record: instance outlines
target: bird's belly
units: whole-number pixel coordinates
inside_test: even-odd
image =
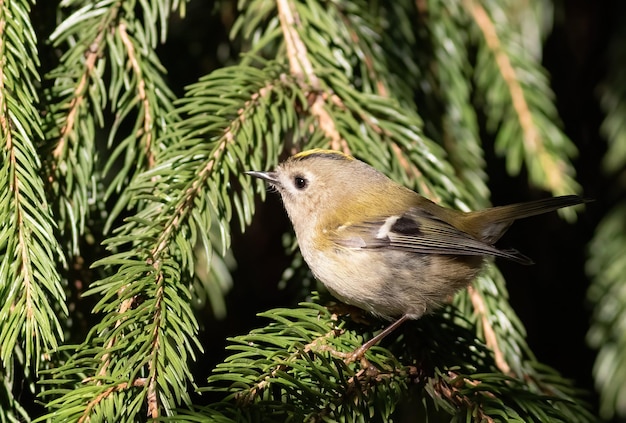
[[[363,250],[342,248],[323,254],[318,251],[307,254],[303,254],[313,273],[328,289],[335,297],[344,302],[358,307],[384,318],[394,318],[405,314],[412,318],[416,319],[452,298],[455,293],[469,284],[480,270],[483,260],[481,256],[449,256],[429,254],[420,254],[391,250]]]

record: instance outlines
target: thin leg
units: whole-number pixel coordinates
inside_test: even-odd
[[[361,360],[366,352],[370,348],[375,345],[392,332],[400,326],[404,322],[409,319],[405,314],[403,316],[391,324],[381,332],[377,335],[361,346],[355,350],[346,358],[345,362],[348,363],[355,361]]]

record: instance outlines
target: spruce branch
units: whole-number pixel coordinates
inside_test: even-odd
[[[424,4],[420,12],[420,21],[426,30],[421,33],[420,43],[430,47],[424,49],[422,61],[424,61],[422,78],[429,82],[422,90],[422,99],[418,107],[428,115],[441,117],[425,121],[424,130],[427,135],[444,147],[458,177],[468,189],[472,208],[488,206],[490,193],[486,183],[487,179],[483,149],[479,133],[479,124],[473,101],[471,50],[475,47],[470,44],[467,32],[468,18],[460,2],[429,2],[428,7]]]
[[[3,222],[0,228],[0,301],[0,356],[3,368],[7,369],[13,366],[15,351],[24,351],[19,360],[24,367],[37,373],[44,354],[56,349],[64,336],[59,318],[67,315],[65,296],[57,266],[57,258],[60,253],[60,248],[54,235],[54,223],[44,191],[44,184],[41,178],[41,164],[35,146],[43,137],[39,115],[36,105],[39,99],[35,88],[39,81],[36,41],[33,28],[27,18],[30,10],[29,2],[0,3],[0,131],[3,141],[0,186],[0,210]]]
[[[332,149],[344,151],[345,153],[350,154],[348,145],[338,132],[333,119],[325,108],[327,97],[321,93],[322,86],[314,71],[313,66],[308,57],[307,47],[299,36],[297,29],[299,18],[291,0],[277,0],[277,9],[285,42],[290,69],[291,73],[298,82],[309,85],[309,89],[301,87],[313,97],[309,99],[311,113],[317,119],[318,125],[328,139]]]
[[[234,200],[245,197],[244,208],[237,207],[242,222],[249,221],[253,195],[249,181],[243,181],[245,194],[240,197],[227,195],[215,196],[217,186],[227,186],[229,174],[221,171],[226,164],[245,157],[247,130],[264,128],[252,118],[257,108],[269,106],[277,91],[285,87],[280,75],[270,66],[266,71],[246,67],[248,80],[242,77],[246,72],[221,71],[190,88],[189,93],[197,94],[206,90],[221,90],[235,82],[245,88],[240,92],[230,92],[231,97],[207,96],[198,104],[198,96],[189,95],[180,105],[178,112],[185,117],[167,135],[168,148],[156,157],[157,163],[134,178],[127,190],[136,203],[142,201],[142,207],[105,244],[116,253],[97,262],[94,266],[103,266],[110,276],[95,282],[85,295],[102,295],[93,311],[106,313],[103,319],[66,364],[52,373],[58,377],[72,378],[78,376],[75,369],[84,361],[84,385],[47,403],[58,415],[62,404],[89,407],[90,418],[103,415],[105,411],[112,417],[136,416],[143,407],[153,419],[171,415],[176,404],[190,405],[189,390],[193,383],[189,362],[201,348],[197,340],[198,324],[189,305],[190,295],[188,290],[194,273],[194,248],[200,239],[206,254],[210,255],[214,244],[220,245],[223,255],[229,244],[227,229]],[[211,225],[219,226],[221,240],[208,239],[205,231],[212,234]],[[218,126],[206,122],[221,116]],[[231,79],[231,84],[222,85],[224,78]],[[199,137],[206,137],[207,142],[198,142]],[[127,381],[127,385],[119,385],[119,379]],[[206,114],[207,109],[220,112]]]
[[[222,400],[205,407],[194,407],[190,393],[196,387],[191,363],[203,349],[198,336],[200,326],[191,305],[200,262],[225,269],[235,216],[242,230],[250,223],[255,209],[254,191],[262,186],[243,175],[243,170],[272,168],[283,152],[323,146],[350,152],[401,182],[442,203],[466,210],[487,201],[481,148],[472,107],[471,76],[484,83],[482,70],[495,71],[502,85],[491,91],[479,84],[489,103],[507,111],[487,116],[503,128],[511,115],[520,128],[510,160],[533,164],[526,137],[510,84],[474,15],[463,10],[470,0],[449,4],[403,1],[390,3],[246,0],[238,3],[241,11],[231,32],[248,52],[236,59],[238,43],[231,44],[233,64],[214,71],[189,87],[183,99],[173,100],[154,46],[166,38],[166,24],[172,12],[185,4],[174,0],[85,2],[69,0],[62,5],[74,9],[54,34],[55,46],[66,51],[59,67],[49,74],[56,80],[46,99],[52,106],[47,133],[64,140],[64,163],[48,162],[53,175],[51,198],[59,199],[58,220],[80,239],[75,222],[88,216],[77,200],[106,209],[107,257],[94,264],[100,277],[85,293],[98,298],[94,311],[102,316],[81,345],[63,347],[59,365],[45,373],[43,383],[49,414],[39,420],[98,421],[135,421],[146,417],[166,421],[343,420],[396,418],[397,405],[416,395],[422,415],[448,414],[450,419],[496,421],[592,421],[584,406],[571,402],[581,396],[562,377],[536,363],[524,339],[524,329],[509,306],[503,280],[496,270],[487,270],[468,293],[463,293],[441,312],[409,325],[370,350],[363,363],[346,363],[345,357],[382,328],[373,318],[362,324],[334,315],[316,303],[266,312],[269,324],[230,341],[228,358],[217,367],[206,388]],[[493,18],[500,51],[508,61],[545,154],[569,151],[561,136],[554,146],[542,138],[555,127],[542,124],[555,117],[540,94],[544,80],[529,87],[519,69],[537,71],[536,63],[511,53],[511,43]],[[436,108],[415,107],[418,86],[435,99]],[[93,143],[100,125],[109,132],[106,146]],[[107,155],[104,169],[85,153],[96,151]],[[417,33],[423,31],[439,37],[425,48]],[[465,30],[472,21],[483,42],[469,39]],[[480,67],[466,66],[478,44]],[[488,1],[479,5],[488,17],[494,15]],[[224,290],[213,290],[210,301],[224,295]],[[426,22],[414,23],[420,12]],[[504,102],[492,101],[504,92]]]
[[[473,71],[467,50],[473,48],[467,35],[468,18],[465,11],[469,2],[450,3],[442,4],[431,2],[421,8],[424,24],[430,30],[423,41],[432,45],[433,51],[427,69],[435,69],[424,77],[428,81],[432,81],[438,95],[426,103],[429,113],[443,113],[446,117],[439,128],[432,123],[425,125],[425,130],[441,143],[449,154],[458,175],[468,186],[471,198],[466,201],[474,207],[488,204],[488,191],[485,184],[485,174],[479,171],[484,164],[482,148],[478,135],[476,115],[467,105],[471,103],[471,87],[468,81]],[[532,379],[536,371],[533,364],[535,359],[526,344],[524,328],[516,317],[507,300],[508,295],[501,275],[490,266],[466,292],[458,295],[455,303],[476,325],[479,336],[493,352],[496,365],[503,374]],[[508,70],[510,76],[514,76],[513,66],[504,45],[500,44],[493,22],[483,22],[490,37],[492,47],[497,48],[501,55],[499,59],[502,69]],[[526,103],[521,83],[514,79],[509,78],[510,83],[518,86],[512,90],[521,96],[516,107],[531,116],[530,104]],[[480,4],[478,18],[489,18]]]
[[[508,22],[506,12],[493,2],[481,2],[473,0],[464,0],[463,4],[479,31],[484,44],[479,46],[478,63],[475,70],[479,89],[485,97],[490,110],[488,114],[491,121],[491,131],[498,124],[496,146],[499,152],[506,155],[509,172],[517,175],[522,164],[526,165],[531,183],[556,195],[581,191],[573,177],[575,172],[570,160],[576,153],[575,147],[557,126],[557,114],[550,98],[552,94],[548,86],[547,79],[537,60],[523,51],[517,43],[514,34],[507,35],[510,28],[504,29]],[[573,210],[564,210],[560,213],[569,218],[574,218]],[[532,93],[536,90],[547,94],[542,97],[537,97]]]
[[[475,1],[471,0],[464,0],[465,7],[470,12],[483,35],[487,45],[492,52],[498,67],[501,75],[507,86],[511,97],[512,105],[519,120],[523,135],[523,141],[527,150],[536,154],[542,160],[549,160],[550,158],[545,159],[546,153],[541,141],[538,131],[533,121],[532,114],[526,100],[516,72],[513,67],[510,60],[502,46],[494,24],[482,5]],[[548,182],[550,186],[557,187],[561,185],[561,176],[559,172],[559,167],[549,166],[549,178]]]
[[[94,167],[96,152],[94,136],[97,126],[104,125],[102,111],[107,100],[101,91],[103,84],[101,79],[106,45],[106,35],[117,18],[120,11],[121,3],[104,2],[81,8],[59,26],[51,36],[52,41],[56,46],[66,43],[71,45],[62,58],[59,66],[48,74],[48,78],[53,79],[55,83],[46,94],[49,111],[46,115],[47,137],[56,141],[46,164],[49,173],[47,178],[49,185],[54,191],[60,232],[64,235],[68,230],[71,234],[71,250],[74,255],[79,255],[78,240],[84,230],[89,211],[90,190],[94,180]],[[74,37],[82,41],[76,43]]]
[[[498,368],[504,375],[513,376],[521,378],[530,377],[534,371],[527,361],[532,363],[535,359],[526,342],[526,334],[525,329],[508,302],[508,294],[503,276],[493,264],[487,264],[481,273],[467,290],[462,291],[455,297],[454,302],[464,316],[473,323],[477,329],[477,335],[493,353],[495,362]]]
[[[129,61],[133,72],[138,80],[137,89],[137,94],[143,113],[143,123],[140,132],[135,135],[140,139],[145,151],[144,154],[147,158],[147,167],[150,168],[154,166],[155,162],[154,152],[152,151],[153,135],[152,128],[154,119],[151,105],[146,90],[146,82],[138,59],[136,50],[133,43],[130,38],[127,31],[127,25],[123,22],[118,25],[117,30],[122,41],[126,49]]]
[[[66,159],[68,152],[69,136],[76,130],[75,126],[78,120],[78,115],[86,99],[88,84],[89,80],[95,69],[97,61],[101,55],[103,48],[103,42],[107,26],[114,18],[115,14],[113,10],[110,14],[104,15],[108,18],[102,20],[96,32],[95,37],[84,52],[85,60],[82,74],[77,82],[75,86],[63,124],[62,124],[56,146],[51,153],[56,162]]]
[[[102,365],[97,373],[100,378],[106,376],[110,364],[111,356],[110,350],[111,351],[115,345],[117,337],[113,335],[107,342],[105,348],[106,352],[102,355],[101,362],[102,360]],[[114,331],[119,328],[122,323],[124,319],[123,317],[127,311],[131,309],[135,303],[137,299],[136,297],[127,298],[121,302],[120,307],[118,312],[120,317],[114,324]],[[120,290],[129,289],[123,286]],[[101,380],[97,380],[97,384],[101,384]]]
[[[206,389],[226,393],[223,402],[212,406],[212,410],[218,409],[235,418],[234,408],[251,416],[263,416],[271,407],[275,420],[288,415],[303,421],[320,421],[326,419],[356,421],[357,415],[376,420],[386,420],[392,416],[397,405],[404,400],[409,386],[416,386],[427,412],[433,407],[459,419],[481,417],[481,421],[592,421],[589,414],[583,409],[556,396],[535,392],[527,387],[524,381],[492,371],[495,367],[484,347],[476,343],[469,330],[451,324],[449,319],[439,314],[408,323],[411,328],[401,328],[402,335],[385,347],[377,346],[367,352],[367,365],[345,362],[343,356],[361,344],[363,327],[356,327],[316,303],[302,303],[298,309],[275,309],[261,315],[272,320],[269,325],[233,339],[227,348],[233,353],[216,368]],[[554,405],[562,402],[580,414],[576,417]],[[418,346],[410,339],[416,336],[421,339]],[[250,416],[245,421],[255,421]],[[394,357],[395,352],[402,362]]]
[[[497,337],[494,328],[490,322],[486,305],[484,300],[478,291],[476,291],[472,286],[468,286],[468,294],[476,314],[481,320],[483,335],[487,346],[494,354],[495,363],[498,368],[504,375],[511,375],[511,370],[498,343]]]
[[[620,30],[614,35],[609,46],[608,73],[599,88],[600,94],[600,104],[606,115],[600,129],[607,140],[608,148],[602,162],[602,170],[614,182],[611,187],[612,197],[612,206],[605,214],[597,226],[593,237],[588,246],[588,258],[585,269],[592,279],[586,296],[593,307],[590,327],[587,334],[587,344],[597,350],[593,371],[595,385],[600,395],[600,415],[606,419],[626,417],[626,387],[621,381],[626,375],[626,356],[623,351],[626,346],[626,298],[625,293],[626,277],[626,203],[623,199],[626,189],[623,182],[623,177],[626,173],[626,121],[624,117],[626,109],[626,79],[622,70],[626,63],[626,55],[623,48],[626,32],[621,25]]]
[[[121,67],[125,59],[127,72],[115,72],[112,78],[109,95],[116,115],[108,141],[109,148],[115,147],[103,171],[104,176],[112,179],[105,195],[106,200],[115,194],[121,194],[107,221],[105,232],[109,230],[112,223],[124,208],[129,208],[132,202],[130,195],[125,189],[139,172],[155,165],[157,155],[167,147],[163,134],[181,118],[174,112],[174,95],[169,89],[164,79],[165,71],[156,56],[151,38],[147,35],[145,25],[133,20],[127,21],[123,20],[116,26],[110,41],[111,56],[119,61],[116,65]],[[126,134],[121,134],[124,138],[120,140],[120,128],[130,120],[133,121],[133,130]],[[120,169],[119,158],[124,158]]]
[[[48,137],[57,140],[48,163],[50,184],[57,194],[58,212],[62,231],[71,230],[73,237],[73,253],[78,254],[77,238],[84,230],[97,189],[93,187],[104,178],[113,179],[104,194],[105,201],[115,193],[122,193],[105,226],[106,233],[113,221],[128,204],[130,200],[123,190],[138,172],[155,164],[154,157],[163,146],[154,143],[166,127],[176,121],[176,116],[172,114],[174,97],[162,77],[164,71],[154,52],[158,39],[165,37],[167,17],[177,9],[184,14],[184,3],[166,1],[157,3],[131,1],[125,2],[106,1],[95,4],[87,4],[73,11],[57,28],[50,38],[56,46],[67,46],[67,50],[58,66],[49,73],[48,77],[56,81],[47,94],[50,107],[48,118]],[[115,119],[109,134],[108,149],[117,144],[103,169],[97,166],[96,156],[99,150],[95,137],[97,129],[106,125],[106,105],[110,103]],[[135,119],[133,131],[118,141],[120,127],[129,119]],[[124,160],[119,170],[121,156]],[[129,65],[124,70],[124,62]]]
[[[593,417],[584,403],[572,405],[582,393],[572,387],[570,381],[561,377],[552,369],[537,362],[535,357],[526,342],[526,334],[523,326],[508,303],[508,295],[502,276],[493,265],[488,265],[467,291],[463,291],[456,296],[454,304],[459,307],[459,312],[468,318],[477,334],[493,355],[494,364],[504,376],[516,379],[524,383],[529,391],[541,395],[547,395],[554,398],[554,406],[568,418],[563,417],[564,421],[593,421]],[[466,322],[457,319],[457,323],[465,326]]]
[[[130,384],[127,382],[122,382],[116,385],[108,387],[106,390],[99,394],[92,400],[88,403],[82,415],[78,420],[79,423],[90,421],[90,414],[93,408],[102,402],[102,400],[106,398],[110,395],[115,392],[120,392],[124,390],[128,389],[129,386],[138,387],[144,386],[146,380],[141,378],[142,379],[136,379]]]

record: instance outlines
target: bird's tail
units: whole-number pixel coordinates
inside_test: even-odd
[[[505,233],[508,228],[515,220],[533,216],[553,211],[562,208],[584,203],[589,201],[575,195],[568,195],[539,200],[494,207],[474,212],[467,213],[465,216],[466,220],[465,224],[476,237],[489,244],[493,244]]]

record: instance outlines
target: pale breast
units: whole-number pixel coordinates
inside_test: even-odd
[[[341,248],[335,248],[325,254],[317,250],[302,250],[305,259],[314,274],[329,290],[336,297],[343,302],[356,306],[379,316],[387,318],[395,318],[405,314],[416,319],[447,301],[459,290],[471,283],[481,266],[483,259],[479,256],[446,256],[430,254],[420,254],[384,249],[371,249],[365,250]]]

